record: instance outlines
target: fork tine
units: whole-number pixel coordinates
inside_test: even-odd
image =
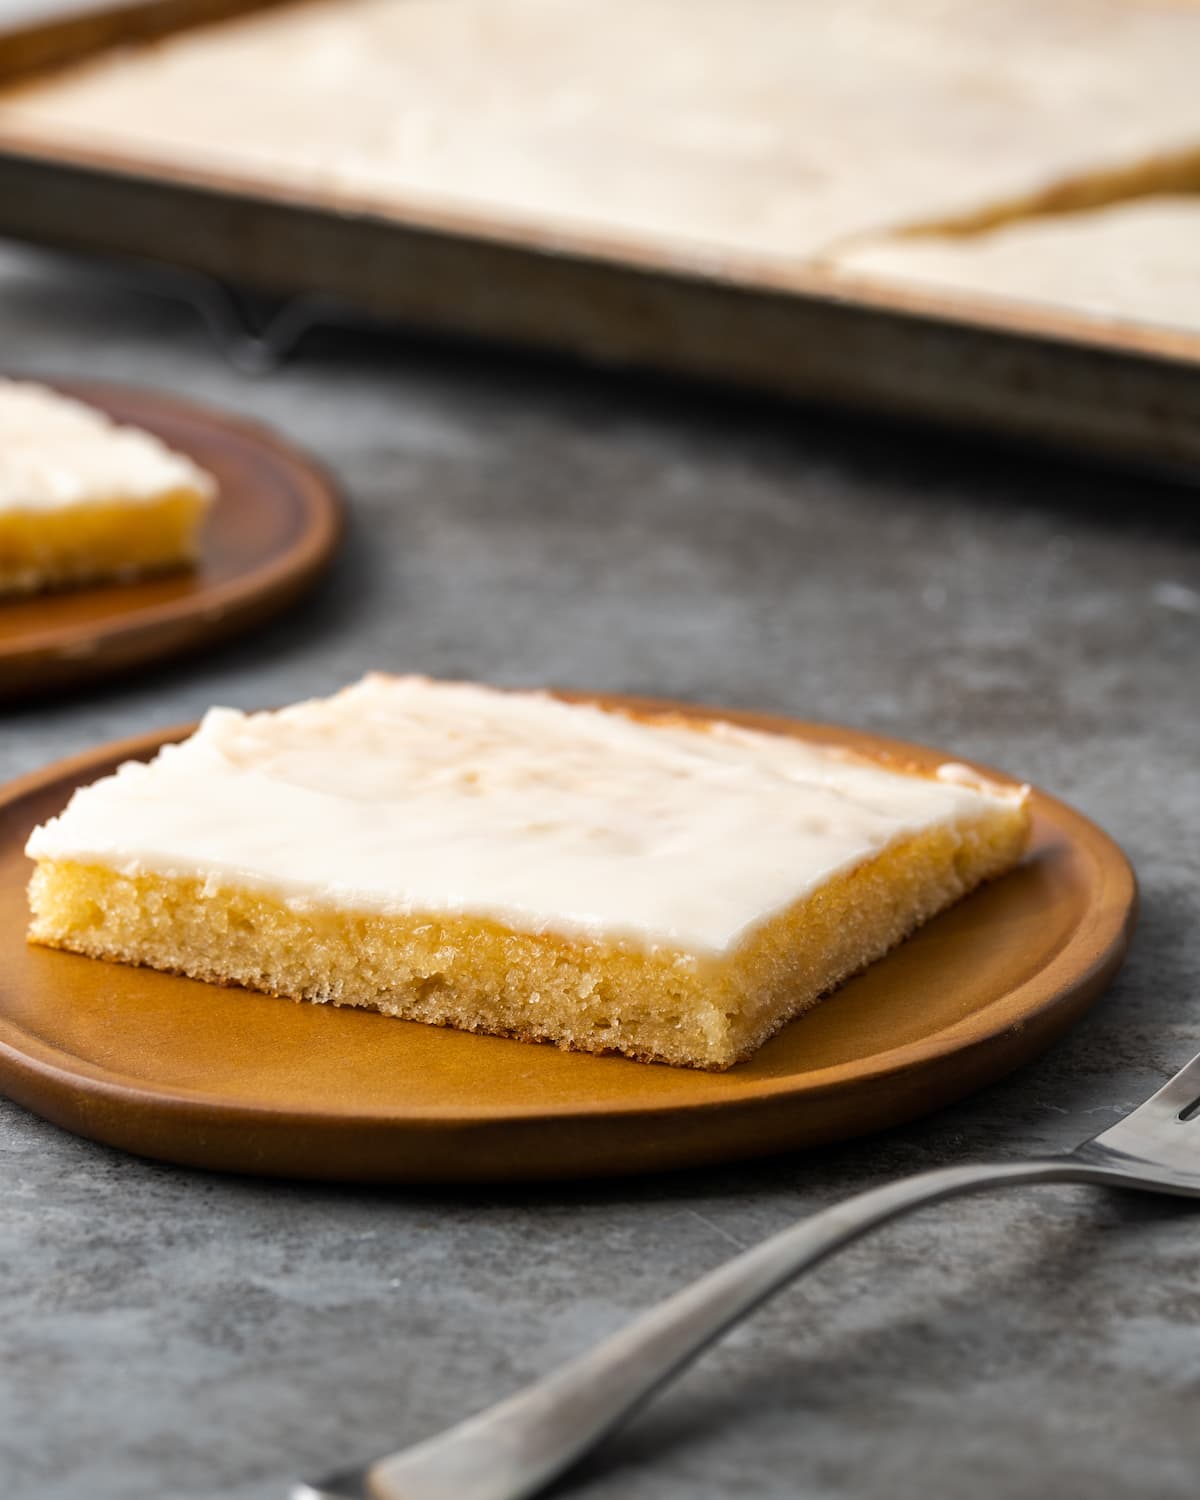
[[[1165,1084],[1145,1101],[1135,1112],[1139,1114],[1145,1112],[1161,1113],[1165,1108],[1175,1113],[1200,1099],[1200,1054],[1196,1055]]]

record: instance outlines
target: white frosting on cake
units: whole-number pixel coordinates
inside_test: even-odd
[[[27,851],[33,858],[97,863],[129,875],[152,873],[264,890],[299,907],[318,905],[389,914],[462,914],[492,919],[513,928],[721,954],[757,924],[899,839],[928,827],[976,819],[986,802],[1020,801],[1024,793],[953,773],[948,780],[896,773],[794,739],[721,724],[648,723],[537,694],[374,675],[332,697],[258,715],[213,708],[193,738],[76,792],[64,814],[32,832]]]
[[[106,414],[38,384],[0,379],[0,512],[27,511],[42,512],[89,504],[154,501],[173,491],[185,489],[211,499],[216,483],[206,472],[144,430],[115,424]]]

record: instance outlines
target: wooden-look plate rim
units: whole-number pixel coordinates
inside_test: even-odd
[[[1009,1072],[1044,1049],[1100,996],[1124,958],[1136,913],[1136,883],[1127,859],[1108,836],[1072,808],[1034,788],[1034,861],[1072,902],[1065,937],[1022,982],[1000,989],[981,1007],[923,1037],[826,1066],[755,1077],[756,1060],[721,1076],[605,1059],[277,1000],[29,947],[24,940],[24,840],[31,825],[64,804],[71,789],[191,731],[186,725],[99,747],[24,777],[0,792],[0,1086],[19,1102],[78,1133],[158,1159],[225,1170],[360,1181],[486,1181],[602,1175],[688,1166],[819,1144],[885,1128],[941,1106]],[[54,1003],[70,1003],[70,974],[109,975],[115,1016],[134,1017],[143,990],[205,991],[207,1001],[248,1029],[295,1024],[260,1008],[286,1006],[291,1017],[322,1011],[333,1025],[373,1023],[394,1050],[405,1034],[433,1057],[458,1049],[445,1099],[436,1105],[358,1108],[353,1100],[320,1098],[322,1057],[313,1057],[313,1099],[303,1107],[232,1094],[219,1077],[190,1088],[138,1076],[135,1045],[124,1068],[103,1067],[15,1024],[21,974],[54,966]],[[751,712],[611,695],[566,695],[642,713],[697,714],[849,748],[892,764],[928,767],[958,756],[878,735]],[[1046,913],[1002,880],[955,908],[959,913],[986,899],[1003,903],[1008,942],[998,948],[985,930],[922,979],[923,993],[940,995],[970,973],[975,983],[1016,944],[1033,941]],[[544,1060],[579,1073],[578,1096],[518,1107],[488,1103],[488,1071],[499,1060],[499,1068],[536,1073]],[[921,934],[839,993],[868,981],[878,990],[905,953],[921,974]],[[470,1090],[453,1072],[470,1056]],[[810,1024],[801,1017],[768,1050]],[[927,925],[925,935],[954,920],[951,912]],[[1003,774],[969,761],[984,774],[1004,782]],[[812,1016],[840,1004],[833,995]]]
[[[320,464],[263,425],[169,394],[105,382],[37,376],[37,382],[151,432],[216,475],[221,489],[204,526],[199,568],[149,579],[113,582],[0,601],[0,701],[87,685],[102,677],[211,645],[262,623],[288,607],[314,583],[333,558],[344,532],[343,506],[335,483]],[[274,527],[271,539],[256,537],[253,528]]]

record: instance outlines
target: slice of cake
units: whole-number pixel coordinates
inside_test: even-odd
[[[1200,332],[1200,195],[1173,197],[1147,197],[1093,210],[1021,219],[978,234],[896,236],[849,246],[834,262],[839,271],[881,283],[917,286],[969,297],[998,298],[1032,307],[1055,306],[1108,322],[1114,319]],[[1197,177],[1200,181],[1200,156],[1197,152]]]
[[[147,432],[114,423],[106,414],[37,384],[0,379],[0,596],[139,575],[195,562],[199,525],[216,491],[212,476]]]
[[[33,941],[286,996],[375,1009],[400,1018],[716,1070],[746,1058],[787,1021],[975,886],[1015,864],[1027,840],[1026,794],[948,765],[935,776],[905,773],[794,738],[679,716],[644,716],[470,685],[374,675],[332,697],[258,715],[214,708],[189,740],[77,791],[63,813],[31,834]]]

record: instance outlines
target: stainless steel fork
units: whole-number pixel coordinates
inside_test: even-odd
[[[1003,1164],[951,1166],[920,1173],[858,1195],[818,1213],[736,1257],[641,1316],[602,1344],[509,1398],[430,1439],[371,1464],[291,1489],[291,1500],[525,1500],[564,1471],[718,1337],[796,1276],[873,1228],[926,1204],[996,1186],[1047,1183],[1084,1183],[1200,1198],[1200,1055],[1141,1106],[1067,1156]]]

